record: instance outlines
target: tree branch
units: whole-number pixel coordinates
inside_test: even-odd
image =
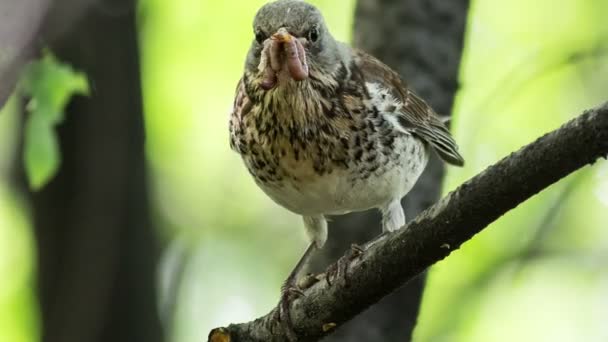
[[[407,229],[402,229],[375,243],[360,257],[351,261],[346,273],[348,280],[336,279],[329,284],[326,280],[317,281],[305,291],[306,296],[295,301],[291,309],[291,313],[296,333],[301,341],[317,341],[348,320],[352,318],[436,262],[441,260],[491,223],[510,210],[560,179],[608,154],[608,103],[587,111],[577,118],[507,157],[460,186],[407,225]],[[210,334],[209,341],[247,342],[252,341],[287,341],[273,312],[249,323],[236,324],[213,330]]]

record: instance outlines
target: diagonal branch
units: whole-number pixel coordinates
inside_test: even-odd
[[[441,260],[491,223],[510,210],[560,179],[608,154],[608,103],[587,111],[577,118],[507,157],[466,182],[408,224],[406,229],[402,229],[375,243],[360,257],[351,261],[346,273],[348,280],[337,279],[329,284],[326,280],[317,281],[306,290],[306,295],[293,303],[291,313],[296,333],[301,341],[317,341],[348,320],[352,318],[433,264]],[[238,342],[253,341],[287,341],[272,311],[267,315],[251,322],[232,325],[212,331],[209,340],[213,342],[222,341]]]

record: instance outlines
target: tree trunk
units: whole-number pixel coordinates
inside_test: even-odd
[[[35,49],[37,35],[44,17],[45,17],[51,0],[25,0],[13,1],[5,0],[0,2],[0,109],[4,106],[9,97],[13,92],[22,68],[29,60],[34,53]]]
[[[157,313],[155,295],[155,268],[159,254],[158,242],[150,221],[144,152],[144,133],[139,60],[134,1],[124,1],[117,12],[105,1],[92,5],[51,41],[51,50],[62,60],[85,72],[90,80],[91,96],[74,99],[67,109],[66,121],[58,129],[62,159],[59,173],[42,191],[32,194],[34,224],[38,249],[38,282],[42,319],[42,342],[162,341],[163,337]],[[54,6],[64,6],[71,1],[57,1]],[[62,11],[55,7],[52,12],[60,16]],[[58,18],[51,14],[49,24]]]
[[[375,56],[399,72],[407,83],[441,115],[450,115],[458,85],[458,73],[463,46],[466,21],[469,4],[467,0],[442,1],[438,0],[358,0],[355,16],[355,45]],[[416,322],[424,285],[424,277],[418,277],[396,292],[388,296],[361,315],[355,318],[325,340],[329,341],[405,341],[410,339]],[[328,242],[321,255],[315,262],[315,268],[321,268],[341,256],[351,243],[361,243],[372,238],[381,232],[379,215],[376,211],[349,215],[333,219],[330,225]],[[414,189],[402,201],[406,214],[406,218],[410,219],[439,199],[444,168],[437,157],[433,157]]]

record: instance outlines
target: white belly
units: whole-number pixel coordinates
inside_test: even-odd
[[[309,179],[304,182],[285,181],[278,185],[259,184],[262,189],[277,203],[295,213],[303,215],[335,215],[384,206],[405,196],[412,188],[428,162],[428,150],[422,142],[408,135],[403,135],[396,143],[392,155],[384,156],[384,160],[380,161],[381,166],[364,178],[358,168],[339,169],[331,173]]]

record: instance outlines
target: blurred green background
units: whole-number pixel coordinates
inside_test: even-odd
[[[153,192],[154,220],[165,246],[158,270],[158,308],[168,332],[168,342],[201,342],[210,328],[233,322],[246,321],[268,312],[276,303],[281,282],[307,243],[298,217],[275,205],[254,184],[238,156],[229,149],[227,123],[235,88],[252,35],[251,18],[265,1],[141,0],[138,11],[143,90],[147,138],[146,147]],[[573,175],[509,213],[431,270],[415,337],[415,341],[608,341],[608,266],[608,163],[602,161]],[[583,111],[608,99],[608,49],[607,0],[505,1],[472,1],[461,71],[461,83],[452,126],[468,165],[463,169],[449,169],[445,188],[447,192],[496,161]],[[0,116],[0,342],[37,342],[40,332],[34,285],[36,268],[28,204],[9,180],[9,171],[16,158],[18,112],[10,102]],[[313,1],[324,14],[335,37],[350,41],[355,1]]]

